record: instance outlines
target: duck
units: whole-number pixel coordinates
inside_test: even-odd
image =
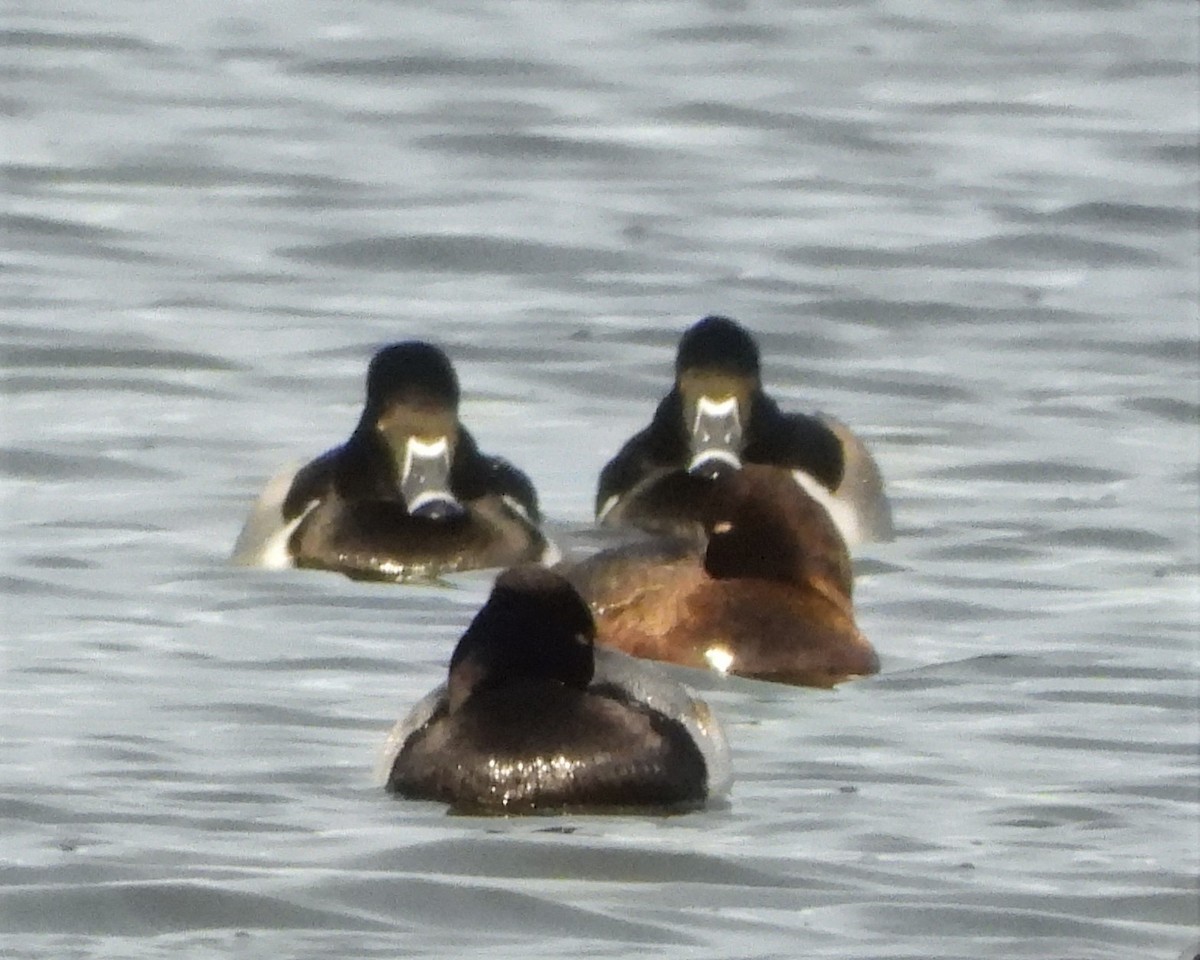
[[[563,575],[534,563],[508,568],[497,577],[487,599],[457,643],[449,663],[448,680],[422,699],[388,736],[379,770],[387,790],[403,798],[447,803],[456,812],[504,815],[579,810],[591,812],[687,811],[720,801],[728,794],[732,778],[728,741],[708,706],[653,665],[595,646],[595,623],[587,605]]]
[[[881,472],[864,442],[845,423],[827,414],[785,413],[763,389],[759,348],[754,338],[737,320],[710,314],[684,331],[677,348],[674,385],[659,403],[649,425],[627,440],[600,472],[594,508],[596,520],[602,526],[631,527],[652,533],[688,538],[698,547],[704,541],[700,514],[712,479],[749,463],[768,464],[791,469],[795,481],[829,512],[848,546],[894,539],[894,526]]]
[[[558,553],[541,531],[536,489],[527,475],[504,459],[482,453],[472,435],[459,420],[460,384],[447,354],[430,343],[414,340],[387,345],[374,354],[367,371],[365,404],[351,438],[298,468],[284,470],[268,483],[243,526],[231,556],[234,564],[278,569],[291,567],[335,571],[360,580],[397,581],[435,577],[464,570],[501,567],[532,560],[552,561]]]
[[[793,480],[789,469],[745,463],[739,470],[723,473],[712,481],[702,514],[707,543],[698,557],[687,538],[662,536],[604,550],[562,570],[589,605],[597,622],[597,643],[643,658],[714,670],[720,673],[803,686],[829,688],[844,681],[879,672],[879,656],[857,625],[852,599],[852,569],[846,545],[826,510]]]

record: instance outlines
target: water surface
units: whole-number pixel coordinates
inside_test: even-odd
[[[1169,958],[1199,950],[1200,792],[1197,629],[1200,601],[1197,184],[1200,87],[1194,7],[1182,0],[1104,3],[471,3],[98,4],[81,1],[14,8],[4,15],[3,255],[0,318],[5,397],[0,464],[5,598],[0,685],[0,953],[13,958],[208,956],[437,957],[486,948],[497,956],[952,958]],[[360,585],[332,575],[234,570],[223,563],[250,502],[273,470],[338,443],[355,423],[366,359],[382,342],[422,336],[447,348],[465,385],[464,418],[485,449],[509,456],[533,476],[554,529],[568,539],[588,526],[597,471],[665,390],[680,330],[709,311],[733,314],[759,334],[769,388],[789,409],[831,411],[867,437],[889,481],[900,536],[857,556],[859,621],[884,658],[881,676],[824,693],[680,672],[715,704],[734,742],[736,783],[730,807],[682,817],[473,819],[386,797],[370,781],[374,755],[392,721],[441,678],[453,643],[489,588],[488,574],[461,576],[449,588]]]

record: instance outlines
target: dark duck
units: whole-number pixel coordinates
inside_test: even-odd
[[[682,541],[650,540],[604,550],[565,571],[595,613],[598,642],[636,656],[781,683],[825,687],[879,671],[878,655],[857,626],[852,600],[852,565],[843,540],[826,511],[781,468],[750,464],[714,479],[701,512],[706,544],[700,557]]]
[[[724,735],[705,704],[651,665],[593,645],[596,630],[588,607],[564,577],[537,565],[522,565],[500,574],[488,599],[463,634],[451,658],[447,682],[425,697],[391,733],[380,768],[387,788],[402,797],[444,802],[457,811],[507,814],[577,810],[619,812],[653,809],[669,812],[696,808],[724,796],[730,785],[730,757]]]
[[[535,488],[526,475],[504,459],[483,454],[458,417],[460,389],[454,369],[443,351],[425,342],[413,341],[386,346],[373,357],[368,370],[365,407],[351,438],[293,472],[286,472],[273,479],[253,510],[235,546],[233,561],[245,565],[334,570],[359,579],[400,580],[543,559],[553,551],[538,526],[540,520]]]
[[[711,481],[751,463],[784,467],[830,514],[848,545],[893,538],[891,513],[879,469],[863,442],[844,424],[827,414],[784,413],[763,388],[758,346],[752,336],[733,319],[709,315],[684,332],[677,350],[674,385],[659,404],[649,425],[627,441],[601,471],[595,503],[596,518],[602,525],[635,527],[652,533],[674,535],[702,543],[701,512]]]

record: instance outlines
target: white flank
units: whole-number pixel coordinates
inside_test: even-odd
[[[315,500],[297,517],[291,521],[285,521],[282,514],[282,506],[297,471],[297,467],[289,467],[272,477],[255,503],[237,539],[230,560],[234,565],[275,569],[290,569],[294,564],[287,548],[289,538],[307,514],[317,504]]]
[[[818,481],[803,471],[797,470],[793,472],[794,481],[827,511],[848,547],[859,545],[865,541],[860,514],[854,504],[833,494]]]

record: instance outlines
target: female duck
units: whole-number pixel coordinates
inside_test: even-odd
[[[702,667],[754,678],[821,687],[879,671],[878,655],[856,626],[851,600],[851,569],[846,547],[827,513],[794,482],[787,470],[749,464],[714,480],[703,517],[708,543],[700,560],[684,545],[648,543],[601,552],[572,569],[568,575],[595,612],[599,642],[636,656]]]
[[[539,518],[535,489],[527,476],[503,459],[482,454],[458,418],[460,387],[450,362],[438,348],[414,340],[389,346],[376,353],[368,369],[366,404],[351,439],[311,461],[295,473],[286,472],[272,480],[254,508],[235,546],[233,561],[243,565],[328,569],[363,579],[393,580],[540,559],[549,549],[537,526]]]
[[[612,651],[593,650],[594,623],[587,607],[564,577],[536,565],[524,565],[501,573],[488,600],[460,640],[450,662],[448,682],[430,693],[391,733],[384,761],[387,789],[407,797],[445,802],[461,810],[515,813],[565,808],[692,808],[727,792],[730,779],[729,751],[722,733],[705,704],[648,666]]]
[[[681,338],[676,357],[674,386],[658,406],[650,425],[627,441],[601,471],[595,505],[597,520],[603,524],[635,526],[656,533],[668,533],[696,539],[710,481],[717,475],[739,469],[746,462],[788,467],[802,486],[829,511],[848,545],[893,538],[891,513],[879,468],[862,442],[847,426],[827,415],[784,414],[762,388],[758,347],[749,333],[732,319],[711,315],[694,324]]]

